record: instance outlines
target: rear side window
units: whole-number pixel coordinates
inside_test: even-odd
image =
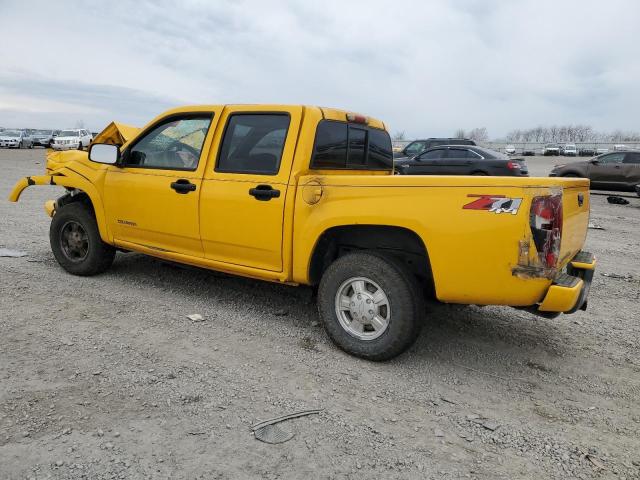
[[[278,173],[290,120],[288,114],[234,114],[228,120],[216,168],[217,172],[242,173],[273,175]]]
[[[319,123],[316,134],[313,157],[311,163],[311,168],[320,169],[363,169],[382,170],[391,169],[393,164],[393,155],[390,137],[386,131],[365,126],[355,125],[334,121],[324,120]]]
[[[635,152],[633,153],[627,153],[625,156],[623,163],[628,164],[640,164],[640,152]]]
[[[473,158],[477,158],[472,155],[471,156],[469,151],[465,149],[457,149],[451,148],[453,149],[449,149],[449,152],[448,157],[451,158],[462,159]]]

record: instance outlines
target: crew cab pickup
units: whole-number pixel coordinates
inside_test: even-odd
[[[329,337],[346,352],[372,360],[387,360],[406,350],[418,336],[425,314],[425,300],[462,304],[511,306],[549,317],[586,308],[587,296],[595,265],[593,255],[583,251],[589,216],[589,181],[585,179],[505,177],[394,175],[392,145],[383,121],[335,109],[306,106],[262,105],[222,105],[175,108],[159,116],[142,129],[112,123],[95,139],[88,151],[49,152],[45,175],[25,177],[17,183],[9,197],[14,203],[29,185],[59,185],[67,192],[44,206],[51,220],[50,241],[54,257],[65,270],[75,275],[94,275],[108,270],[117,251],[134,251],[176,262],[289,285],[308,285],[316,287],[319,313]]]

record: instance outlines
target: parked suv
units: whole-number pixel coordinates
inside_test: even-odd
[[[556,165],[549,176],[568,177],[582,177],[591,179],[591,187],[595,189],[633,191],[636,185],[640,183],[640,151],[633,151],[629,150],[609,153],[597,156],[587,161],[580,161],[567,164]]]
[[[423,140],[416,140],[408,144],[405,148],[398,152],[394,152],[394,158],[410,158],[415,156],[430,148],[442,145],[468,145],[475,146],[476,144],[473,140],[461,138],[430,138]]]
[[[81,149],[89,146],[93,138],[91,134],[86,129],[70,129],[66,130],[62,130],[58,136],[55,139],[52,145],[53,149],[58,150]]]
[[[542,152],[544,156],[558,156],[560,153],[560,147],[556,144],[548,144],[544,147]]]

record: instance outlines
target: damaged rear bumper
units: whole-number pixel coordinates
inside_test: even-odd
[[[580,252],[573,257],[567,266],[566,273],[562,273],[556,276],[541,302],[524,309],[541,316],[549,318],[555,317],[561,313],[569,314],[581,310],[587,310],[587,300],[596,264],[595,256],[588,252]]]

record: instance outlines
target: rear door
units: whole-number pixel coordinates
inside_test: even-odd
[[[283,270],[282,251],[285,206],[290,188],[288,184],[302,115],[302,107],[283,107],[278,109],[256,106],[239,106],[225,111],[220,119],[225,129],[219,129],[213,144],[218,145],[215,161],[210,161],[204,176],[200,199],[200,231],[205,255],[208,259],[231,264],[278,272]]]
[[[441,168],[440,173],[444,175],[463,175],[471,173],[471,167],[475,161],[480,160],[480,157],[467,149],[450,147],[446,156],[441,161]]]
[[[633,187],[640,184],[640,152],[627,152],[623,161],[623,170],[625,181],[628,185],[628,186]]]

